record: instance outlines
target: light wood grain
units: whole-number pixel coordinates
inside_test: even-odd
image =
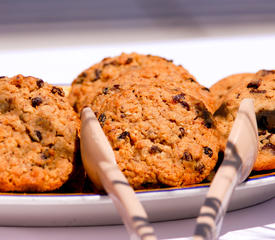
[[[258,149],[258,132],[254,107],[254,101],[251,99],[244,99],[241,103],[238,113],[229,136],[225,152],[225,156],[222,164],[218,170],[211,184],[204,203],[200,211],[196,226],[194,239],[197,240],[214,239],[218,239],[224,216],[228,206],[231,196],[236,185],[244,181],[248,176],[252,170],[255,161],[257,157]]]
[[[104,188],[112,200],[118,211],[127,229],[131,239],[154,240],[156,239],[153,228],[148,221],[148,217],[143,207],[137,198],[134,191],[123,174],[117,166],[114,153],[96,117],[90,108],[84,108],[81,114],[81,154],[84,167],[88,174],[88,175],[98,188]]]

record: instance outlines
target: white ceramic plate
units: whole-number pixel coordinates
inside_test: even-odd
[[[0,223],[1,226],[73,226],[100,225],[121,224],[120,218],[116,210],[108,196],[80,194],[76,195],[62,194],[56,195],[52,194],[44,195],[30,195],[8,194],[2,194],[0,197],[0,210],[1,214]],[[148,214],[151,221],[159,221],[180,219],[194,217],[198,214],[200,206],[201,206],[209,186],[200,184],[192,187],[176,189],[166,189],[155,191],[138,192],[137,194]],[[250,179],[236,188],[230,203],[229,209],[234,210],[250,206],[267,200],[275,197],[275,171],[273,173],[257,176]]]
[[[36,76],[48,82],[56,84],[70,84],[74,77],[84,69],[106,56],[114,56],[124,52],[136,51],[141,53],[158,55],[172,59],[178,64],[182,64],[196,76],[202,84],[208,87],[219,79],[233,73],[242,72],[253,72],[262,68],[271,69],[275,65],[272,56],[265,53],[273,49],[275,34],[261,37],[255,37],[207,39],[192,39],[139,43],[125,44],[84,46],[63,48],[14,50],[10,51],[0,51],[0,67],[6,71],[0,74],[11,76],[19,73]],[[110,199],[106,196],[94,195],[34,195],[0,194],[0,211],[1,215],[0,226],[74,226],[120,224],[120,218]],[[169,189],[158,191],[149,191],[137,193],[148,214],[151,221],[165,221],[192,217],[196,216],[203,201],[208,187],[204,185],[198,185],[193,187],[178,189]],[[246,182],[237,187],[231,201],[229,209],[234,210],[253,205],[275,197],[275,173],[257,177]],[[252,49],[256,58],[250,58]],[[206,64],[209,60],[211,55],[211,64]],[[69,37],[65,35],[64,39]]]

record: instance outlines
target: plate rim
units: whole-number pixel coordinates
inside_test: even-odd
[[[0,205],[31,205],[35,206],[42,205],[77,205],[96,204],[99,202],[102,204],[108,204],[112,201],[108,195],[104,195],[89,193],[63,194],[56,194],[52,193],[48,194],[24,194],[4,193],[0,193]],[[178,188],[173,188],[153,190],[139,191],[136,192],[137,196],[140,200],[142,202],[153,200],[171,199],[175,198],[186,197],[199,196],[206,193],[208,188],[209,188],[209,184],[205,184],[202,186],[197,186]],[[270,174],[265,174],[257,177],[250,178],[241,184],[237,186],[235,191],[241,191],[244,189],[261,187],[265,185],[275,184],[275,171]],[[17,202],[20,200],[20,203]],[[275,197],[275,190],[274,195]]]

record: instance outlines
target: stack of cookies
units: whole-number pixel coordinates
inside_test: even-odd
[[[60,87],[50,85],[37,78],[19,75],[11,78],[0,77],[0,191],[27,192],[44,192],[60,190],[68,192],[85,190],[85,174],[80,160],[79,145],[79,117],[83,108],[89,106],[94,111],[114,151],[118,165],[132,186],[136,189],[168,187],[176,187],[199,183],[211,175],[225,146],[241,100],[247,98],[254,98],[259,131],[259,155],[254,167],[255,171],[275,169],[275,71],[262,70],[255,74],[247,73],[233,75],[223,79],[209,89],[199,84],[194,77],[185,68],[176,65],[170,60],[155,56],[123,53],[119,56],[105,59],[81,73],[73,82],[67,98]]]
[[[81,73],[73,83],[69,97],[70,103],[79,114],[84,106],[90,106],[97,116],[100,123],[114,150],[117,162],[121,170],[128,179],[129,183],[136,189],[165,186],[179,186],[199,183],[209,175],[217,163],[219,150],[219,136],[212,113],[215,109],[215,105],[209,89],[202,87],[187,70],[180,66],[176,66],[170,61],[159,57],[148,55],[126,54],[113,58],[106,58],[101,62]]]

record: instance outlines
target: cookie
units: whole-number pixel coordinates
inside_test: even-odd
[[[181,66],[177,66],[171,62],[173,61],[156,56],[148,55],[143,55],[135,53],[127,54],[124,53],[119,56],[111,58],[106,58],[83,72],[73,81],[71,91],[69,95],[69,100],[76,112],[80,113],[82,108],[86,105],[87,97],[91,100],[101,91],[105,84],[107,82],[112,80],[121,78],[126,73],[130,71],[146,68],[159,68],[158,72],[166,72],[167,81],[177,82],[181,84],[183,83],[193,89],[193,92],[201,98],[208,108],[210,112],[214,112],[214,101],[208,88],[201,86],[189,72]]]
[[[66,98],[67,97],[68,97],[71,87],[68,85],[63,85],[61,86],[64,92]]]
[[[105,91],[101,91],[90,104],[96,115],[115,153],[116,160],[121,170],[128,179],[129,183],[136,189],[140,189],[159,186],[179,186],[192,184],[200,182],[207,177],[216,164],[218,157],[218,138],[214,120],[204,105],[202,101],[191,96],[181,88],[176,88],[170,85],[154,84],[158,81],[149,80],[144,77],[138,82],[131,82],[115,84],[107,81],[104,86]]]
[[[259,133],[259,151],[257,159],[253,169],[257,171],[273,169],[275,168],[275,144],[274,140],[275,126],[275,71],[262,70],[249,77],[247,77],[236,86],[231,89],[226,95],[222,104],[214,115],[218,123],[218,127],[223,137],[222,146],[224,149],[226,142],[226,140],[229,134],[238,110],[241,100],[245,98],[253,98],[254,100],[256,114]]]
[[[250,79],[252,78],[254,74],[252,73],[241,73],[239,74],[234,74],[224,78],[217,82],[213,85],[210,88],[211,91],[215,99],[216,103],[218,107],[222,104],[223,100],[223,99],[231,89],[238,85],[238,84],[246,79]]]
[[[75,156],[78,146],[79,119],[65,97],[62,89],[58,87],[47,84],[43,80],[32,77],[25,77],[20,75],[10,78],[4,77],[0,78],[0,191],[33,192],[39,192],[52,191],[63,185],[68,179],[73,170]]]
[[[205,90],[201,85],[195,82],[188,80],[184,79],[178,72],[172,71],[168,68],[163,66],[152,66],[150,67],[145,67],[132,70],[125,73],[118,78],[114,79],[108,81],[109,86],[113,86],[111,88],[119,87],[120,84],[127,85],[127,84],[138,83],[138,84],[145,83],[151,84],[156,86],[165,87],[184,89],[184,91],[194,97],[199,99],[206,105],[208,110],[211,112],[210,109],[214,109],[214,105],[208,97],[209,92]],[[88,106],[93,100],[90,95],[86,95],[82,100],[83,106]],[[98,89],[98,93],[107,93],[110,89],[106,88],[106,84],[102,84],[101,89]]]

